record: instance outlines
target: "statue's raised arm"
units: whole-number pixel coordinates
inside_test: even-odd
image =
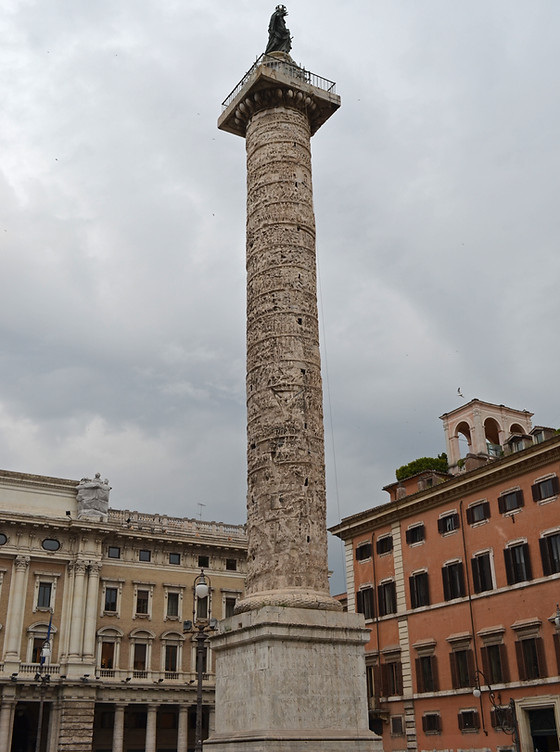
[[[269,34],[268,44],[265,51],[266,54],[276,51],[280,51],[289,53],[291,49],[291,38],[289,30],[286,26],[285,21],[285,16],[289,13],[284,5],[278,5],[271,17],[268,30]]]

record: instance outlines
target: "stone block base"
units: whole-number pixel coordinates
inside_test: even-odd
[[[214,736],[203,743],[204,750],[208,752],[382,752],[382,742],[380,737],[376,737],[369,731],[367,738],[360,739],[354,734],[351,738],[344,736],[328,737],[322,734],[319,738],[302,734],[298,737],[288,738],[279,738],[277,734],[264,732],[261,736],[246,737],[238,736],[224,740],[220,740]]]
[[[314,609],[267,606],[239,614],[220,623],[220,634],[212,638],[212,647],[216,657],[216,700],[215,731],[203,745],[206,752],[347,752],[382,752],[382,739],[369,731],[366,692],[364,647],[369,635],[361,615]]]

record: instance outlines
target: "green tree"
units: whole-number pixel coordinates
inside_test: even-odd
[[[448,459],[445,452],[438,455],[437,458],[429,457],[422,457],[400,467],[396,471],[396,477],[399,482],[416,474],[426,470],[430,470],[440,472],[447,473],[448,469]]]

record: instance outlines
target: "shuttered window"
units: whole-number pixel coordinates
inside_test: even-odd
[[[532,573],[528,543],[523,543],[509,547],[504,550],[506,573],[508,586],[519,582],[527,581],[532,579]]]
[[[560,572],[560,533],[556,533],[542,538],[539,541],[542,564],[543,572],[545,576],[551,575]]]
[[[537,638],[528,638],[519,640],[515,643],[519,677],[521,681],[543,678],[547,676],[547,671],[544,650],[543,639],[539,637]]]
[[[444,594],[444,598],[446,601],[465,596],[465,585],[463,567],[462,561],[445,565],[442,569],[442,574]]]
[[[532,487],[532,496],[534,501],[539,501],[556,496],[559,492],[559,480],[557,475],[536,483]]]
[[[500,513],[507,513],[524,506],[523,492],[520,489],[515,491],[509,492],[504,494],[498,498],[498,505]]]

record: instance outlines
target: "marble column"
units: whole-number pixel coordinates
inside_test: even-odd
[[[6,697],[6,689],[2,697],[2,702],[0,710],[0,750],[10,750],[11,746],[14,712],[16,704],[15,696]]]
[[[112,752],[123,752],[124,732],[124,719],[126,704],[115,704],[113,729]]]
[[[83,656],[85,660],[93,660],[94,658],[97,609],[99,590],[99,580],[101,565],[93,561],[89,567],[89,573],[87,585],[87,591],[83,647]]]
[[[71,616],[69,652],[69,658],[79,658],[81,655],[81,651],[83,635],[84,613],[84,607],[86,564],[84,561],[79,560],[75,563],[74,572],[74,589]]]
[[[145,742],[145,752],[156,752],[157,717],[158,706],[153,704],[149,704],[147,711],[146,737]]]
[[[5,662],[19,661],[20,657],[20,652],[26,591],[26,581],[30,558],[26,556],[17,556],[14,563],[7,614],[8,614],[6,627],[5,648]]]
[[[329,595],[327,556],[326,501],[315,243],[310,138],[341,104],[333,84],[297,66],[287,53],[275,52],[262,57],[233,90],[218,121],[219,128],[245,138],[247,158],[247,376],[247,505],[248,567],[245,596],[236,604],[235,616],[220,622],[219,634],[211,638],[216,657],[216,726],[204,744],[204,752],[381,752],[382,740],[369,732],[365,675],[364,646],[370,637],[362,615],[342,613],[341,605]]]
[[[177,752],[188,752],[188,707],[186,704],[182,704],[179,708],[178,728],[177,739]]]

